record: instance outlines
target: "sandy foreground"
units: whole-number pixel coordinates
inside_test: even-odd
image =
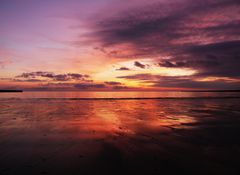
[[[240,99],[170,99],[148,100],[80,100],[58,99],[0,99],[0,174],[30,174],[34,175],[43,174],[64,174],[68,175],[87,174],[178,174],[205,174],[234,175],[240,173],[239,161],[240,155]]]

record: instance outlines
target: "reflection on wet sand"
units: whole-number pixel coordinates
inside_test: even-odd
[[[200,99],[191,100],[187,99],[183,100],[124,100],[67,100],[11,99],[1,99],[0,106],[0,174],[16,174],[20,172],[24,174],[125,174],[129,173],[148,174],[175,174],[179,173],[190,174],[238,174],[239,170],[236,161],[240,155],[240,141],[237,137],[240,132],[240,106],[239,99],[206,100]]]

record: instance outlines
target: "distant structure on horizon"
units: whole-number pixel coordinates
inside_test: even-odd
[[[18,93],[16,92],[20,93],[18,92],[23,92],[23,90],[0,90],[0,93],[11,93],[9,92],[14,93]]]

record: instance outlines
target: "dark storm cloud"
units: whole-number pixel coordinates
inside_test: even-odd
[[[149,0],[148,3],[142,6],[138,2],[138,5],[129,7],[117,12],[112,16],[107,15],[95,21],[92,25],[96,30],[92,33],[88,34],[89,40],[100,43],[100,47],[109,48],[125,45],[129,48],[124,48],[131,52],[127,55],[123,56],[132,59],[136,59],[136,57],[146,58],[151,58],[157,62],[161,67],[174,68],[188,68],[196,70],[198,76],[203,77],[209,76],[228,77],[239,77],[240,73],[239,69],[240,65],[240,18],[239,14],[240,8],[240,1],[236,0],[187,0],[179,1],[175,0],[158,2]],[[134,65],[144,69],[141,63]]]
[[[239,89],[240,87],[240,82],[228,81],[223,80],[207,81],[197,81],[192,78],[188,77],[162,77],[157,81],[153,81],[153,87],[163,87],[170,88],[168,87],[182,88],[186,88],[203,89]]]
[[[35,78],[46,78],[53,81],[63,81],[80,80],[85,80],[90,77],[89,76],[89,75],[80,74],[76,73],[59,74],[56,74],[51,72],[47,72],[40,71],[36,72],[22,73],[22,74],[15,77],[18,78],[18,80],[25,81],[34,80],[38,80]],[[23,79],[19,79],[20,78],[24,78]]]
[[[162,67],[175,68],[190,68],[198,70],[197,76],[205,76],[236,77],[240,77],[240,73],[239,69],[240,65],[240,41],[232,41],[230,42],[224,42],[211,44],[201,45],[197,45],[189,47],[185,50],[185,55],[181,55],[178,57],[174,57],[170,59],[166,60],[161,60],[158,65]]]
[[[126,67],[119,67],[121,68],[115,70],[119,71],[129,71],[130,69]]]
[[[145,65],[137,61],[135,61],[134,64],[134,66],[144,69],[145,67]]]
[[[162,50],[161,45],[164,49],[170,46],[175,47],[170,42],[177,39],[183,39],[186,37],[197,37],[205,35],[210,36],[224,36],[228,38],[239,34],[239,25],[237,14],[239,5],[239,1],[235,0],[221,0],[217,1],[213,0],[198,0],[194,1],[186,0],[181,2],[177,1],[151,4],[147,6],[129,9],[117,14],[111,18],[108,17],[99,22],[99,21],[95,24],[96,30],[92,35],[99,37],[103,45],[108,45],[106,46],[129,43],[134,45],[138,52],[149,55],[149,51],[155,51],[155,49]],[[221,20],[224,13],[232,19]],[[209,16],[209,17],[213,18],[208,20],[204,19]],[[202,21],[206,25],[201,26]],[[227,34],[230,36],[225,36]]]

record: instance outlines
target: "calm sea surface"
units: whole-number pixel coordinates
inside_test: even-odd
[[[82,174],[87,175],[102,174],[106,175],[115,174],[184,174],[211,175],[215,174],[222,175],[240,175],[239,165],[240,151],[240,102],[239,93],[187,92],[26,92],[22,93],[0,93],[0,175],[24,174],[35,175],[42,174],[63,175],[68,174],[73,175]]]
[[[63,91],[57,92],[50,92],[36,91],[34,92],[12,93],[0,93],[0,99],[3,98],[81,98],[113,98],[196,98],[201,97],[199,98],[206,97],[240,97],[240,92],[177,92],[173,91],[157,92],[140,92],[142,91],[136,92],[79,92],[73,91],[61,92]]]

